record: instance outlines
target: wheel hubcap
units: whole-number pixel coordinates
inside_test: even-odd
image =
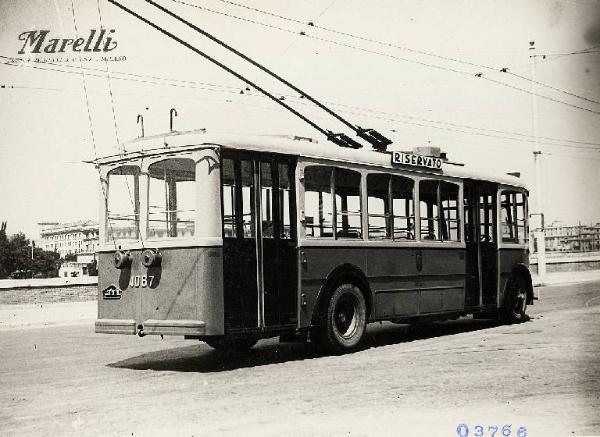
[[[358,319],[357,308],[357,304],[353,298],[349,297],[341,298],[337,305],[334,318],[335,324],[335,328],[339,335],[344,338],[349,338],[353,336],[357,328]]]

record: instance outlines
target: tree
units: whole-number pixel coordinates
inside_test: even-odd
[[[34,257],[32,265],[32,270],[35,277],[53,277],[57,276],[60,265],[60,256],[57,252],[47,251],[38,248],[34,248]]]
[[[19,271],[24,277],[37,276],[50,277],[56,275],[59,266],[58,261],[60,257],[58,253],[45,251],[39,248],[34,248],[32,257],[32,244],[22,232],[7,237],[6,230],[6,222],[2,222],[0,226],[0,280],[8,277],[13,273]]]
[[[2,222],[0,225],[0,279],[6,278],[11,273],[7,264],[9,256],[8,239],[6,233],[6,228],[7,222]]]

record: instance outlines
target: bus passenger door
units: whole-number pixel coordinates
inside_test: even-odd
[[[484,306],[495,306],[497,297],[497,281],[498,263],[497,228],[496,201],[497,185],[488,183],[481,183],[479,186],[479,196],[478,200],[479,208],[479,247],[481,294],[481,304]]]
[[[238,156],[228,154],[224,152],[221,166],[223,237],[224,312],[226,329],[249,329],[258,327],[257,260],[255,211],[256,195],[254,169],[254,162],[250,159],[242,159]]]
[[[264,309],[264,326],[272,326],[296,324],[296,287],[297,282],[295,242],[295,210],[294,176],[295,166],[293,162],[277,158],[260,160],[259,184],[260,188],[260,209],[257,213],[260,218],[260,227],[259,236],[262,241],[257,241],[262,263],[262,281],[259,280],[259,294],[262,298]]]
[[[497,250],[496,231],[497,227],[496,206],[496,197],[497,185],[490,183],[469,180],[464,183],[465,226],[466,246],[466,271],[467,279],[466,284],[465,307],[470,308],[494,305],[496,301],[497,285]]]
[[[225,323],[226,329],[252,329],[296,323],[296,297],[295,222],[295,204],[294,181],[295,162],[286,158],[263,154],[223,152],[222,165],[222,189]]]

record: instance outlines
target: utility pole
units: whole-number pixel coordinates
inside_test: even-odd
[[[545,55],[539,55],[535,53],[535,41],[529,41],[529,48],[531,63],[531,90],[532,98],[533,146],[533,152],[535,179],[533,210],[530,214],[530,217],[537,217],[536,224],[530,237],[530,249],[534,246],[532,240],[535,239],[537,250],[537,257],[538,275],[540,282],[543,282],[546,275],[546,265],[545,246],[543,200],[542,160],[543,152],[538,137],[537,102],[535,77],[537,57],[545,58]]]

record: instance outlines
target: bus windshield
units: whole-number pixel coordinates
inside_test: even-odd
[[[114,169],[108,173],[108,196],[106,202],[107,218],[106,241],[117,240],[138,240],[140,229],[139,223],[140,215],[140,201],[139,189],[140,167],[133,165],[125,165]]]

